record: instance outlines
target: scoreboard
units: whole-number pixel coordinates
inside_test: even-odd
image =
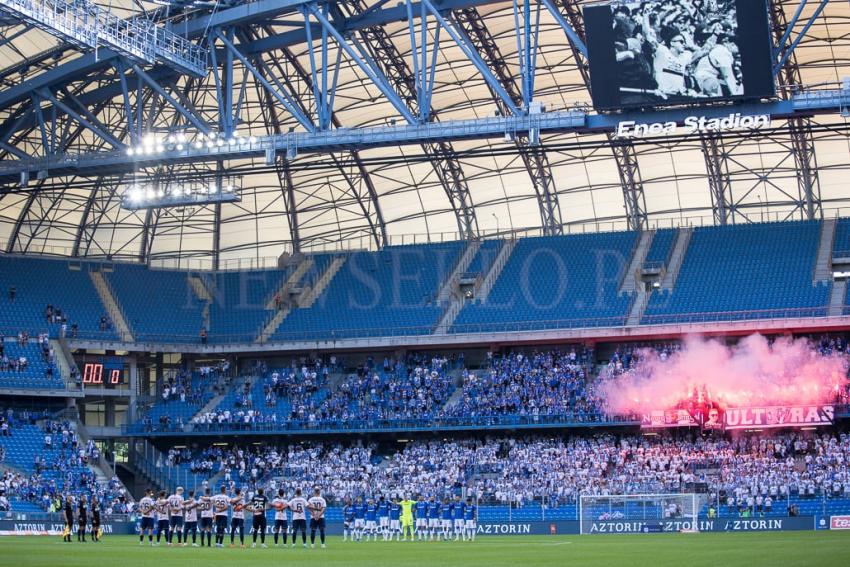
[[[99,357],[86,357],[78,366],[82,366],[82,381],[84,385],[115,388],[126,384],[125,375],[125,363],[122,357],[110,356],[103,356]]]

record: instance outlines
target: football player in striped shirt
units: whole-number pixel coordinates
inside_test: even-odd
[[[157,518],[157,531],[156,535],[157,539],[156,546],[160,545],[161,536],[164,534],[167,542],[168,538],[169,527],[168,504],[165,491],[161,491],[157,500],[156,499],[155,507]]]
[[[325,513],[327,506],[326,500],[321,496],[321,492],[319,488],[315,488],[313,496],[308,501],[308,509],[311,515],[310,528],[311,549],[315,547],[315,538],[317,529],[320,534],[321,547],[325,549],[325,532],[326,528]]]
[[[228,517],[228,509],[230,505],[230,500],[226,494],[226,487],[222,485],[220,494],[213,496],[212,499],[215,521],[216,537],[216,547],[222,548],[224,540]]]
[[[354,516],[353,531],[352,539],[356,539],[357,541],[361,541],[365,527],[366,506],[361,497],[357,497],[356,501],[353,507]]]
[[[428,518],[429,540],[439,539],[441,506],[439,501],[433,496],[431,496],[428,505]]]
[[[147,489],[145,496],[139,501],[138,508],[141,515],[140,536],[140,545],[143,545],[144,535],[147,530],[150,545],[153,546],[153,542],[154,520],[153,516],[155,503],[153,497],[153,490]]]
[[[390,538],[389,529],[389,504],[383,495],[380,495],[378,503],[378,507],[379,529],[382,534],[383,540],[386,541]]]
[[[279,488],[277,497],[272,501],[272,505],[275,511],[274,541],[276,546],[278,545],[279,535],[282,534],[284,547],[287,546],[288,531],[287,510],[289,503],[284,497],[284,490]]]
[[[234,497],[229,500],[232,507],[232,512],[230,536],[230,546],[231,548],[235,546],[234,541],[236,531],[239,531],[240,546],[244,549],[244,515],[245,501],[240,488],[236,488]]]
[[[464,527],[465,504],[461,500],[460,496],[457,494],[454,506],[454,540],[457,541],[463,533]]]
[[[198,512],[199,502],[195,499],[193,490],[190,490],[188,499],[184,503],[184,507],[185,521],[183,533],[184,535],[184,548],[188,543],[189,534],[191,533],[192,537],[192,547],[198,547],[197,541],[198,525]]]
[[[302,536],[302,544],[305,549],[307,546],[307,535],[306,516],[308,505],[307,500],[303,498],[301,489],[297,488],[295,492],[295,497],[289,502],[289,506],[292,511],[292,547],[296,546],[296,539],[300,530]]]
[[[198,501],[198,508],[200,511],[200,521],[201,547],[203,547],[206,534],[207,547],[212,547],[213,515],[213,506],[210,489],[206,488],[203,494]]]
[[[377,540],[377,506],[372,499],[368,499],[366,507],[365,524],[365,540],[368,541],[370,534],[373,538],[373,542]]]
[[[354,507],[351,502],[349,497],[346,497],[344,506],[342,510],[343,522],[343,541],[347,541],[350,537],[351,541],[354,541],[354,522],[355,518]]]
[[[184,519],[183,515],[184,501],[183,495],[184,489],[178,486],[174,494],[167,498],[169,517],[169,531],[167,539],[169,548],[173,543],[173,537],[176,532],[177,535],[177,545],[183,544],[182,537]]]
[[[395,535],[397,541],[399,541],[401,533],[401,517],[402,509],[397,499],[397,497],[393,496],[389,509],[390,527],[389,541]]]

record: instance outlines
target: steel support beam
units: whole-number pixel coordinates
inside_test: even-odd
[[[618,140],[611,133],[607,134],[615,160],[622,189],[627,225],[631,230],[641,231],[645,226],[647,215],[641,174],[634,144],[627,140]],[[589,93],[591,87],[586,48],[582,49],[586,38],[583,18],[576,0],[556,0],[558,6],[552,5],[549,9],[569,37],[569,29],[574,33],[578,41],[570,41],[570,47],[580,73]],[[556,14],[561,14],[562,18],[558,18]],[[552,4],[548,0],[544,0],[548,4]]]
[[[634,145],[630,143],[619,143],[612,139],[612,147],[623,187],[624,205],[628,229],[639,232],[645,228],[647,219],[645,198]]]
[[[517,146],[524,149],[520,154],[535,191],[541,216],[541,224],[544,234],[551,235],[563,234],[563,224],[557,191],[547,154],[543,148],[533,146],[524,148],[528,136],[518,136],[516,140]],[[494,38],[486,27],[483,19],[476,8],[466,8],[453,13],[452,18],[462,28],[477,50],[484,55],[487,63],[515,104],[522,105],[523,94],[499,49]],[[503,112],[507,112],[497,94],[491,88],[491,95]]]
[[[288,221],[293,252],[298,253],[301,249],[301,241],[299,229],[299,225],[297,205],[292,177],[289,163],[286,159],[279,158],[276,162],[276,166],[278,177],[281,187],[282,196]]]
[[[358,179],[353,179],[343,164],[336,159],[333,160],[357,201],[370,228],[371,234],[377,248],[382,248],[388,241],[387,229],[377,191],[369,171],[356,150],[350,150],[349,153],[358,173],[359,179],[365,187],[365,192],[358,186]],[[290,232],[294,250],[301,250],[301,242],[297,208],[290,168],[287,162],[285,169],[281,167],[281,158],[277,158],[276,163],[277,172],[290,222]],[[290,50],[285,48],[280,50],[287,63],[296,76],[307,86],[308,90],[313,91],[313,76]],[[274,131],[281,132],[280,118],[275,107],[271,104],[267,104],[267,108],[270,113],[270,122]],[[337,117],[332,112],[330,118],[331,124],[338,129],[341,125]],[[285,78],[287,73],[275,59],[272,64]],[[303,100],[298,100],[301,112],[306,115],[307,110]],[[279,84],[265,64],[262,65],[266,73]],[[265,90],[265,95],[270,102],[269,93]],[[271,32],[270,28],[265,28],[266,32]],[[246,34],[251,35],[249,30]],[[280,175],[285,174],[285,178]]]
[[[464,172],[450,143],[445,141],[437,141],[422,144],[423,151],[431,157],[431,164],[455,214],[459,233],[469,240],[478,236],[478,225],[474,204]],[[372,59],[381,66],[384,74],[391,82],[396,92],[401,93],[416,115],[420,113],[415,77],[398,48],[394,44],[386,30],[379,25],[360,30],[359,35],[367,49],[371,50]],[[353,0],[344,6],[354,11],[352,18],[368,12],[364,0]],[[431,112],[431,121],[438,121],[436,114]]]
[[[788,119],[788,133],[790,138],[792,151],[798,172],[797,181],[800,200],[799,206],[805,219],[819,218],[823,215],[814,139],[811,130],[812,120],[806,117]],[[800,31],[794,43],[786,49],[782,42],[790,37],[789,26],[781,0],[770,0],[770,15],[777,53],[784,53],[775,70],[782,97],[788,99],[792,97],[796,90],[802,88],[802,80],[794,49],[827,2],[822,1],[804,29]],[[795,24],[800,15],[796,14],[793,21]]]
[[[48,89],[42,89],[36,92],[42,98],[50,101],[67,115],[71,117],[101,138],[117,149],[121,149],[125,147],[121,142],[110,133],[106,131],[106,129],[102,124],[98,124],[89,113],[89,116],[85,117],[75,110],[70,107],[51,93]]]
[[[381,74],[359,55],[352,45],[347,41],[336,27],[330,21],[325,12],[312,4],[304,5],[305,13],[305,23],[308,30],[310,25],[307,14],[312,15],[321,25],[323,30],[330,34],[336,41],[339,48],[343,50],[348,56],[367,76],[370,80],[381,92],[404,119],[411,124],[417,123],[416,119],[402,99],[390,86],[386,77]]]
[[[14,181],[23,172],[53,176],[67,175],[98,176],[166,164],[214,162],[221,160],[262,157],[268,149],[280,152],[319,153],[337,152],[342,148],[362,149],[406,145],[433,145],[459,140],[504,138],[505,134],[524,135],[534,128],[543,133],[615,133],[621,121],[636,121],[640,123],[673,122],[680,124],[692,111],[688,109],[664,109],[650,112],[626,112],[616,115],[589,115],[576,110],[544,113],[533,117],[523,116],[494,117],[461,121],[452,121],[415,125],[368,127],[347,129],[341,128],[319,133],[297,132],[268,136],[257,136],[253,142],[243,139],[219,146],[197,148],[189,147],[157,154],[128,156],[125,151],[98,151],[76,155],[59,154],[46,159],[0,160],[0,181]],[[791,100],[764,102],[705,108],[702,112],[706,119],[724,118],[738,112],[743,116],[770,115],[773,120],[794,120],[820,114],[834,114],[850,106],[850,88],[799,94]],[[617,142],[632,146],[631,139],[616,138]],[[775,132],[776,126],[770,126],[768,131]]]
[[[732,193],[732,186],[728,168],[727,157],[722,136],[718,134],[702,134],[701,139],[701,146],[706,165],[709,185],[711,192],[714,221],[716,225],[725,225],[734,221],[735,208]]]
[[[278,90],[273,84],[262,75],[236,47],[233,43],[229,40],[218,30],[214,30],[214,35],[218,37],[225,45],[230,53],[232,53],[248,70],[251,74],[307,131],[314,132],[318,129],[308,117],[286,93],[283,89]],[[277,87],[280,87],[279,82]]]

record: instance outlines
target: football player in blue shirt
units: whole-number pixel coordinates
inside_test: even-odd
[[[460,537],[464,528],[464,522],[465,506],[459,495],[458,495],[454,504],[453,512],[454,524],[454,540],[457,541]]]
[[[471,497],[468,497],[466,503],[464,515],[464,523],[465,521],[463,539],[473,541],[475,540],[477,529],[477,506],[473,502]]]
[[[441,507],[440,502],[436,500],[434,496],[431,496],[428,503],[428,508],[427,512],[428,516],[429,541],[439,537],[440,517]]]
[[[365,520],[366,542],[371,534],[373,538],[373,542],[377,540],[377,507],[375,503],[372,499],[369,499],[366,506]]]
[[[363,502],[361,497],[358,497],[355,505],[354,506],[354,529],[353,536],[357,541],[361,541],[365,525],[366,506]]]
[[[454,510],[454,505],[447,497],[443,503],[441,511],[441,531],[439,539],[448,540],[452,526],[452,521]]]
[[[424,498],[424,495],[420,494],[414,507],[415,517],[415,524],[416,540],[422,540],[427,539],[427,509],[428,505]]]
[[[390,532],[389,539],[391,540],[394,533],[396,537],[396,541],[400,541],[401,529],[401,524],[400,520],[401,512],[401,507],[396,498],[394,497],[389,507],[389,512]]]
[[[384,496],[380,496],[378,503],[378,507],[379,529],[382,535],[383,541],[387,541],[389,538],[389,505]]]

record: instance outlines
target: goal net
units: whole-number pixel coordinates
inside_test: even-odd
[[[582,495],[579,500],[579,508],[580,530],[582,534],[593,533],[642,533],[656,531],[698,531],[698,498],[696,494],[643,494],[641,495],[614,495],[604,496]]]

